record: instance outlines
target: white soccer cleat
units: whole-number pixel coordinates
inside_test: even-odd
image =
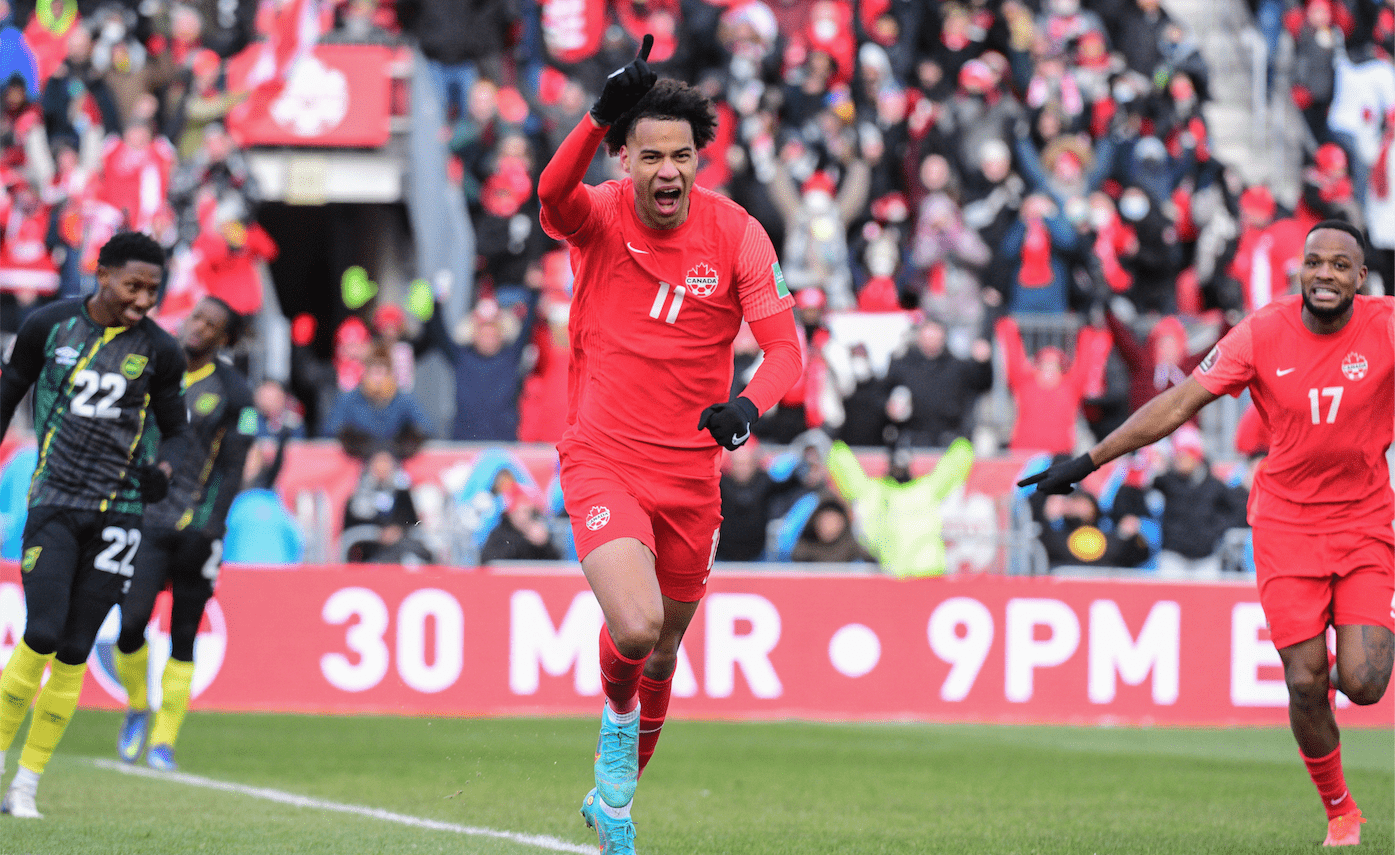
[[[38,811],[35,802],[35,793],[12,786],[8,791],[0,807],[0,812],[22,819],[42,819],[43,815]]]

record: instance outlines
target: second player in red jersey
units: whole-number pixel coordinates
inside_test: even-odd
[[[1395,661],[1395,534],[1395,505],[1386,458],[1395,430],[1395,299],[1359,295],[1367,274],[1363,234],[1348,222],[1328,220],[1315,224],[1306,237],[1299,279],[1301,293],[1270,302],[1226,335],[1187,380],[1152,399],[1086,454],[1020,482],[1044,492],[1063,492],[1105,463],[1171,433],[1217,397],[1249,389],[1271,435],[1270,452],[1256,475],[1247,510],[1253,536],[1260,599],[1285,672],[1292,732],[1328,815],[1329,829],[1324,845],[1359,844],[1362,815],[1343,778],[1338,727],[1329,700],[1329,687],[1338,689],[1358,704],[1376,704],[1385,693]],[[1336,628],[1336,663],[1329,671],[1327,627]]]
[[[715,108],[705,96],[677,80],[658,80],[645,62],[652,39],[647,36],[636,60],[611,75],[593,109],[566,138],[539,178],[543,228],[569,244],[574,278],[568,428],[558,447],[563,491],[584,573],[606,619],[598,641],[605,702],[594,767],[595,785],[582,802],[582,816],[599,834],[602,855],[633,854],[635,831],[630,811],[639,776],[652,753],[665,719],[680,641],[700,602],[715,555],[720,524],[719,462],[722,448],[734,449],[749,439],[751,426],[800,377],[802,366],[792,306],[771,242],[759,222],[725,197],[694,187],[699,152],[715,135]],[[734,340],[744,319],[764,351],[763,363],[741,393],[730,400]],[[628,177],[592,188],[581,181],[602,139]]]

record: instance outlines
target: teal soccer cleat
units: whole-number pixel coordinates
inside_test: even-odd
[[[635,833],[633,822],[628,818],[619,819],[611,817],[604,812],[596,789],[592,789],[586,796],[580,811],[588,827],[597,830],[600,846],[600,855],[635,855],[634,845]]]
[[[135,763],[145,749],[148,736],[150,715],[149,710],[128,710],[125,715],[118,738],[118,755],[124,762]]]
[[[167,744],[157,744],[150,747],[146,760],[149,767],[158,771],[169,772],[178,770],[174,759],[172,746]]]
[[[611,807],[622,807],[632,800],[636,789],[639,772],[638,761],[638,741],[639,725],[638,706],[633,722],[627,725],[616,724],[609,704],[603,704],[602,722],[595,755],[594,773],[597,793]]]

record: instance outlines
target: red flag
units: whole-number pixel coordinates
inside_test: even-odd
[[[249,73],[246,82],[249,88],[258,89],[264,86],[274,86],[276,92],[283,88],[297,60],[312,50],[319,37],[319,24],[316,0],[283,0],[271,13],[273,17],[267,30],[267,37],[260,47],[258,58]]]

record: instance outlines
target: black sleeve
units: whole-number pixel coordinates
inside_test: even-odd
[[[220,429],[224,431],[223,440],[215,465],[222,487],[213,504],[211,518],[217,520],[224,520],[233,501],[240,490],[247,455],[255,440],[255,411],[251,393],[243,386],[230,386],[229,391],[236,389],[236,394],[232,395]],[[241,430],[243,413],[251,410],[251,433],[245,433]]]
[[[9,359],[0,370],[0,438],[3,438],[18,406],[26,393],[39,377],[44,364],[46,343],[54,322],[53,313],[42,310],[31,315],[20,327]]]
[[[174,339],[166,333],[161,338],[157,338],[156,371],[151,390],[150,408],[161,434],[160,460],[175,463],[184,457],[184,448],[189,440],[189,425],[182,387],[186,364],[182,350]]]

